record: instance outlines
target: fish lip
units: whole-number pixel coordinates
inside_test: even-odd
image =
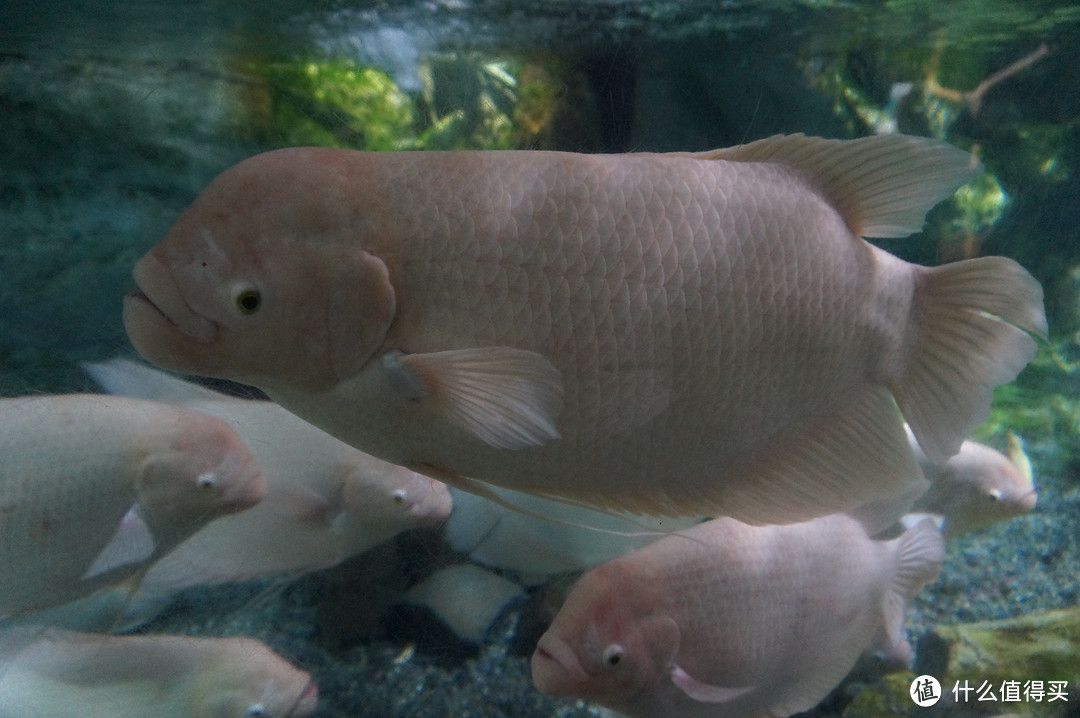
[[[539,691],[548,695],[574,695],[574,686],[583,684],[590,678],[568,644],[558,638],[545,634],[539,640],[533,655],[531,665],[534,684]],[[538,676],[537,666],[552,662],[558,670],[547,670],[547,681]]]
[[[316,708],[319,696],[317,686],[314,680],[309,677],[305,683],[292,706],[287,715],[290,718],[300,718],[310,715]]]
[[[267,480],[254,458],[246,455],[246,448],[244,453],[229,457],[208,473],[212,475],[239,477],[223,501],[222,510],[229,514],[242,512],[262,502],[267,492]]]
[[[153,255],[147,254],[137,262],[133,270],[133,276],[138,290],[126,294],[124,301],[126,310],[133,311],[135,306],[140,306],[154,313],[167,324],[185,336],[199,343],[206,344],[211,343],[217,337],[218,327],[213,321],[195,312],[181,294],[167,266]]]

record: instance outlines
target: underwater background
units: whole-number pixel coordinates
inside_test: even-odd
[[[893,131],[941,138],[978,155],[986,172],[932,214],[923,234],[879,244],[907,260],[931,265],[979,255],[1009,255],[1034,274],[1045,288],[1050,339],[1017,381],[997,390],[991,418],[974,437],[1003,450],[1010,430],[1023,438],[1040,495],[1034,512],[949,542],[945,570],[915,601],[907,623],[916,654],[914,673],[884,674],[861,664],[812,716],[989,716],[1011,713],[1080,717],[1080,16],[1080,5],[1063,2],[894,0],[890,2],[650,0],[304,2],[280,0],[258,3],[87,0],[75,3],[0,2],[0,396],[97,390],[78,363],[134,354],[120,324],[120,298],[132,288],[131,267],[215,175],[245,157],[277,146],[316,145],[382,150],[531,148],[597,152],[701,150],[793,131],[838,138]],[[255,636],[316,677],[320,718],[413,716],[594,716],[584,703],[544,697],[532,687],[527,659],[572,579],[523,588],[492,609],[492,624],[480,642],[463,639],[402,594],[438,568],[461,560],[434,530],[415,530],[342,565],[286,584],[272,580],[185,592],[143,632]],[[935,674],[947,689],[956,680],[1069,680],[1068,700],[1052,703],[954,702],[948,690],[938,706],[917,709],[907,695],[911,678],[921,673]]]

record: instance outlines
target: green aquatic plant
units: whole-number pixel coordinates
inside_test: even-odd
[[[404,93],[383,70],[341,58],[325,59],[300,58],[251,63],[250,70],[264,90],[252,95],[251,111],[265,128],[264,140],[279,146],[313,145],[367,150],[452,149],[505,149],[529,145],[541,129],[535,118],[551,115],[539,103],[555,101],[550,78],[542,73],[528,73],[523,88],[518,78],[524,63],[506,58],[492,58],[473,53],[451,53],[430,58],[420,65],[421,90],[415,94]]]
[[[387,74],[375,68],[360,66],[345,60],[298,60],[273,62],[253,66],[254,73],[265,80],[269,104],[267,123],[271,142],[283,145],[314,145],[374,150],[410,149],[416,142],[413,100],[399,90]]]
[[[975,430],[974,437],[991,445],[1005,446],[1010,430],[1021,436],[1032,450],[1042,452],[1046,457],[1040,461],[1044,469],[1056,472],[1080,463],[1080,394],[1075,390],[1080,384],[1080,360],[1069,359],[1070,351],[1077,346],[1070,338],[1044,345],[1017,381],[996,388],[989,419]]]
[[[424,108],[428,125],[418,139],[418,145],[428,149],[509,149],[515,146],[514,110],[518,100],[517,64],[505,60],[487,59],[478,56],[453,54],[433,60],[421,66],[420,72],[423,88],[420,99]]]

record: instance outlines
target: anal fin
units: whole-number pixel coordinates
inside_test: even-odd
[[[828,413],[806,419],[768,440],[768,450],[762,449],[728,469],[733,482],[720,496],[716,512],[750,524],[770,524],[799,522],[841,511],[859,510],[859,519],[872,535],[894,523],[907,507],[896,498],[916,496],[927,484],[908,444],[898,408],[886,387],[867,384],[852,391],[846,401]],[[882,510],[876,512],[867,510],[873,505]]]

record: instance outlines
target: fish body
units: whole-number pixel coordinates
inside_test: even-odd
[[[94,379],[111,392],[170,402],[223,420],[235,430],[260,465],[267,480],[266,496],[259,505],[245,512],[210,523],[191,536],[149,571],[139,591],[143,598],[197,584],[244,580],[275,573],[308,571],[328,567],[388,539],[405,529],[439,522],[449,515],[452,501],[445,485],[403,467],[393,465],[346,445],[271,402],[230,397],[123,359],[85,366]]]
[[[319,694],[308,673],[297,669],[260,642],[249,638],[205,638],[159,635],[135,636],[105,636],[52,631],[37,636],[30,644],[18,639],[19,650],[6,655],[0,679],[0,718],[118,718],[150,716],[176,718],[302,718],[313,713]]]
[[[500,569],[514,571],[528,584],[542,583],[557,574],[584,571],[643,546],[674,530],[698,524],[699,518],[662,519],[653,517],[623,517],[517,492],[494,490],[499,498],[528,512],[514,510],[477,495],[453,489],[453,511],[442,530],[451,548],[478,563]]]
[[[847,674],[860,654],[872,644],[892,654],[911,656],[902,631],[906,604],[923,585],[938,576],[944,556],[943,539],[929,520],[889,542],[870,540],[861,524],[843,514],[785,526],[750,526],[725,517],[679,532],[593,570],[579,580],[531,658],[533,681],[542,692],[591,700],[635,718],[727,718],[757,716],[783,717],[814,706]]]
[[[1004,520],[1030,512],[1036,506],[1037,496],[1030,465],[1017,438],[1012,435],[1009,457],[989,446],[970,440],[963,442],[959,452],[942,464],[934,464],[923,454],[909,431],[909,436],[924,473],[931,482],[930,489],[913,504],[912,511],[932,514],[944,518],[943,531],[947,537],[957,537]]]
[[[288,149],[259,155],[229,169],[213,182],[133,270],[140,291],[125,298],[125,326],[138,352],[162,367],[253,383],[283,406],[357,448],[476,490],[470,479],[602,508],[668,515],[728,515],[755,522],[796,521],[861,505],[918,486],[922,479],[904,439],[897,403],[930,453],[946,458],[988,410],[991,388],[1014,377],[1036,350],[1029,332],[1045,332],[1041,287],[1008,258],[986,258],[930,269],[907,264],[858,237],[906,235],[921,228],[924,213],[972,175],[970,156],[939,142],[893,135],[843,142],[796,135],[708,153],[599,155],[546,152],[367,153],[324,149]]]
[[[9,614],[63,603],[137,573],[213,518],[252,507],[265,495],[265,480],[251,455],[234,432],[220,420],[178,408],[132,399],[95,395],[70,395],[0,399],[0,605],[0,613]]]

